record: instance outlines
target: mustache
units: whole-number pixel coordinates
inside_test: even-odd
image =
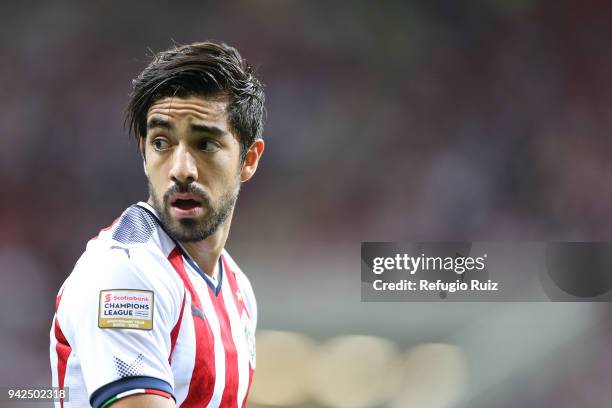
[[[194,184],[188,184],[183,185],[179,184],[175,184],[167,190],[163,197],[165,203],[168,203],[171,195],[177,193],[187,193],[194,194],[200,197],[203,203],[207,204],[211,201],[208,193],[201,188]]]

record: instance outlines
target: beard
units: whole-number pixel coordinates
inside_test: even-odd
[[[182,185],[174,184],[163,196],[163,202],[160,202],[150,182],[149,183],[149,195],[152,200],[152,205],[157,213],[166,232],[174,239],[180,242],[195,242],[204,240],[216,232],[231,213],[237,200],[240,187],[239,180],[234,187],[226,190],[216,202],[213,202],[210,197],[204,190],[193,184]],[[201,200],[202,206],[205,211],[203,216],[196,218],[186,218],[174,219],[170,214],[169,208],[170,204],[170,196],[175,193],[190,193],[198,195]]]

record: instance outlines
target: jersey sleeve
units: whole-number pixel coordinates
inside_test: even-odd
[[[112,248],[85,254],[77,264],[70,278],[64,286],[57,312],[57,317],[79,363],[91,405],[95,407],[106,406],[117,398],[138,393],[153,393],[170,397],[173,393],[174,380],[169,361],[171,350],[171,333],[183,305],[184,290],[172,281],[161,265],[164,259],[151,259],[155,254],[143,254],[138,251],[121,248]]]

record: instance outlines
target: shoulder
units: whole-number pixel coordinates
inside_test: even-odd
[[[109,242],[98,241],[94,246],[90,244],[77,263],[71,275],[71,280],[85,286],[95,286],[111,284],[142,285],[153,287],[179,286],[166,258],[162,254],[145,247],[130,247],[116,246]]]
[[[136,204],[129,207],[114,221],[112,225],[102,230],[96,239],[90,242],[96,242],[99,238],[99,241],[110,242],[114,245],[126,247],[136,246],[149,243],[154,238],[157,227],[157,223],[154,215],[142,206]]]
[[[142,247],[129,248],[111,245],[109,241],[99,240],[90,242],[86,250],[80,258],[60,291],[60,302],[58,302],[58,312],[60,316],[66,313],[78,314],[90,305],[97,305],[103,292],[116,290],[129,291],[143,291],[152,293],[157,304],[164,307],[169,314],[174,314],[175,309],[180,308],[184,291],[182,284],[168,268],[167,261],[161,255]]]

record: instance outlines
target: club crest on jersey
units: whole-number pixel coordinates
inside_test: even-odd
[[[254,370],[256,363],[256,353],[255,332],[253,324],[246,311],[247,310],[243,310],[241,317],[244,329],[245,337],[247,342],[250,362]]]
[[[154,292],[146,290],[126,289],[110,289],[100,291],[99,301],[98,322],[98,327],[103,329],[110,328],[119,328],[149,330],[153,329],[153,318]]]

